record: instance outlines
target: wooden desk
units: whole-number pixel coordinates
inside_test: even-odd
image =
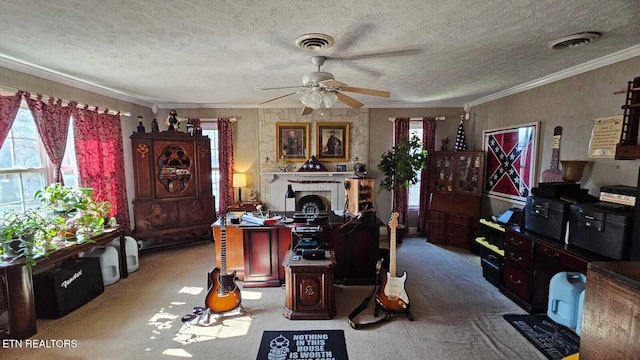
[[[102,234],[91,238],[92,241],[79,244],[71,244],[67,247],[53,251],[48,257],[38,259],[36,265],[30,269],[26,267],[24,259],[18,259],[13,262],[0,262],[0,274],[3,279],[2,285],[8,307],[8,337],[14,339],[26,339],[37,333],[32,273],[76,255],[96,246],[106,244],[116,238],[120,238],[120,256],[121,278],[128,278],[124,228],[117,229],[108,229]]]
[[[294,320],[301,319],[305,320],[312,319],[332,319],[336,313],[336,309],[333,282],[333,272],[336,261],[333,251],[325,250],[325,260],[304,260],[301,255],[295,261],[293,251],[288,251],[282,264],[285,270],[285,306],[283,315],[289,319]]]
[[[280,286],[284,279],[284,271],[281,266],[283,258],[291,243],[291,233],[289,228],[281,223],[271,226],[242,226],[228,222],[225,230],[226,250],[226,266],[229,273],[236,271],[238,278],[244,282],[243,287],[257,287]],[[213,225],[213,230],[215,245],[216,267],[221,265],[220,243],[221,232],[218,220]]]
[[[279,286],[285,279],[284,271],[281,265],[287,251],[291,244],[291,227],[296,224],[285,225],[280,223],[270,226],[243,226],[232,224],[228,220],[226,228],[226,263],[228,272],[236,271],[239,279],[245,281],[245,286]],[[379,242],[379,228],[384,225],[379,219],[375,218],[364,221],[354,221],[345,225],[345,219],[331,213],[328,220],[319,224],[323,229],[323,240],[335,253],[336,264],[334,274],[335,282],[346,285],[365,285],[374,284],[376,279],[376,263],[380,257]],[[219,221],[213,224],[216,258],[216,266],[220,266],[220,232]]]

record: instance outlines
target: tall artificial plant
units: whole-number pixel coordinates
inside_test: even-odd
[[[428,152],[422,149],[422,144],[419,138],[415,135],[411,137],[405,137],[395,146],[390,149],[382,155],[378,168],[385,176],[380,184],[380,188],[388,191],[395,190],[401,190],[416,184],[419,179],[419,172],[424,166]]]

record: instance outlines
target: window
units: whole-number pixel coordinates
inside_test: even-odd
[[[31,113],[23,101],[23,108],[19,109],[15,120],[0,150],[0,212],[11,211],[22,211],[40,205],[38,201],[34,199],[35,192],[44,188],[50,183],[53,175],[53,168],[48,158],[40,139]],[[66,185],[77,186],[77,169],[73,139],[72,122],[69,127],[69,133],[66,152],[63,161],[63,174]]]
[[[212,193],[215,197],[215,206],[218,212],[219,206],[219,200],[220,196],[219,192],[220,188],[220,168],[218,154],[219,154],[218,131],[217,126],[217,122],[213,121],[206,121],[205,119],[201,119],[201,126],[203,130],[203,135],[210,137],[211,165]]]
[[[408,189],[408,206],[415,209],[419,208],[420,202],[420,180]],[[417,136],[422,143],[423,139],[423,122],[420,120],[416,121],[410,121],[409,137]],[[420,179],[420,170],[416,173],[418,173],[418,179]]]

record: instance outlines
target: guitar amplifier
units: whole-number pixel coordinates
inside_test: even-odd
[[[86,257],[70,261],[57,268],[37,274],[33,276],[33,288],[36,314],[36,318],[57,319],[71,312],[85,304],[104,292],[104,286],[99,258]]]

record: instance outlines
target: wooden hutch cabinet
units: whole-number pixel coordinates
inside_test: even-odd
[[[215,204],[211,183],[211,164],[210,141],[207,136],[196,135],[175,131],[165,131],[158,133],[133,133],[130,138],[132,147],[135,182],[135,197],[133,201],[135,226],[133,234],[141,245],[141,249],[152,247],[175,245],[200,240],[212,240],[211,225],[216,219]]]
[[[432,169],[432,182],[428,217],[427,238],[431,243],[469,249],[478,225],[480,210],[480,204],[484,163],[484,153],[480,151],[461,151],[451,152],[442,151],[434,153],[434,165]]]

